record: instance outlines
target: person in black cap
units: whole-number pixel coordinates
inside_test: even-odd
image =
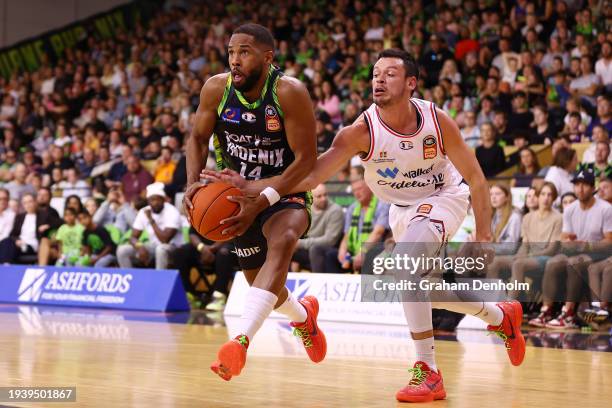
[[[563,224],[561,238],[564,254],[556,255],[547,262],[543,279],[544,303],[545,312],[551,310],[550,306],[557,293],[558,283],[563,281],[563,276],[566,276],[566,301],[559,316],[547,322],[546,327],[556,329],[574,328],[578,327],[575,316],[575,310],[582,297],[582,287],[586,279],[587,268],[590,264],[604,259],[609,256],[612,239],[612,205],[595,197],[595,176],[592,169],[579,169],[573,177],[574,191],[578,199],[567,207],[563,215]],[[575,255],[567,257],[567,253]]]

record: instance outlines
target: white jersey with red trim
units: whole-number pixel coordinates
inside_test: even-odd
[[[392,129],[384,123],[379,114],[378,108],[374,103],[363,113],[370,135],[370,150],[362,162],[365,169],[365,180],[375,195],[386,202],[403,206],[415,204],[433,195],[445,186],[455,186],[461,183],[462,177],[447,157],[443,145],[443,139],[438,121],[434,103],[412,97],[410,101],[416,109],[418,119],[416,132],[409,134],[402,134]]]

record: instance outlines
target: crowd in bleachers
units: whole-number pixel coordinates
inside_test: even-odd
[[[591,306],[584,308],[581,322],[600,324],[609,320],[609,304],[612,298],[612,180],[607,178],[600,181],[599,190],[595,190],[596,172],[590,168],[579,168],[570,178],[571,189],[560,198],[559,191],[553,182],[547,181],[536,188],[531,188],[527,191],[524,209],[514,207],[510,190],[502,185],[494,184],[491,188],[491,201],[494,212],[492,228],[496,245],[496,257],[486,272],[489,278],[507,277],[509,281],[526,282],[528,277],[534,286],[530,292],[531,300],[535,300],[535,293],[542,293],[543,304],[538,314],[529,321],[531,326],[554,328],[577,328],[580,322],[577,318],[578,306],[583,299],[592,299]],[[525,300],[526,293],[511,290],[509,297]],[[560,310],[555,310],[554,305],[561,306]],[[555,207],[555,202],[559,203],[558,211]]]
[[[612,112],[609,104],[612,87],[612,6],[604,0],[532,1],[347,1],[330,2],[289,0],[278,4],[169,1],[149,23],[103,41],[85,37],[53,64],[47,64],[35,72],[17,72],[9,78],[0,78],[0,241],[0,262],[15,262],[70,265],[178,267],[188,290],[198,293],[190,268],[218,275],[213,284],[203,286],[214,296],[211,308],[221,308],[236,261],[230,244],[208,242],[193,232],[176,205],[186,182],[184,147],[203,84],[210,76],[227,70],[226,46],[233,28],[247,20],[268,26],[278,41],[275,63],[287,74],[301,79],[308,87],[316,113],[318,152],[326,151],[338,129],[353,122],[372,101],[369,81],[376,56],[382,48],[397,47],[411,52],[422,66],[416,96],[433,101],[456,120],[467,143],[472,147],[487,178],[510,172],[511,178],[492,187],[493,229],[497,241],[525,241],[525,217],[510,205],[508,183],[513,187],[531,187],[525,209],[534,212],[541,203],[542,190],[553,196],[550,212],[565,207],[574,193],[572,178],[576,169],[594,173],[594,187],[605,202],[610,201]],[[387,240],[388,223],[384,207],[363,184],[362,171],[348,163],[331,184],[316,188],[311,235],[298,243],[292,270],[350,271],[361,266],[360,244],[365,240]],[[348,207],[344,212],[328,196]],[[552,150],[551,161],[539,153]]]

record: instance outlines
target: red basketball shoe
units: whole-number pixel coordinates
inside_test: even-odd
[[[436,400],[441,400],[446,398],[446,393],[444,387],[442,376],[439,369],[437,373],[431,370],[425,362],[417,361],[414,365],[412,369],[409,369],[413,376],[408,385],[403,388],[396,393],[396,399],[401,402],[430,402]]]
[[[325,357],[327,348],[325,335],[320,329],[317,324],[317,319],[319,308],[318,300],[313,296],[308,295],[298,301],[303,305],[307,312],[307,317],[306,321],[302,323],[292,322],[290,324],[294,329],[294,335],[301,338],[303,344],[309,357],[313,362],[318,363],[322,361]]]
[[[246,362],[246,354],[249,344],[249,338],[245,335],[240,335],[223,344],[217,354],[218,360],[211,364],[211,370],[220,376],[223,380],[228,381],[234,376],[239,375]]]
[[[501,338],[504,342],[509,357],[512,364],[516,366],[520,365],[524,359],[525,351],[525,341],[520,329],[522,324],[523,312],[520,302],[516,301],[498,302],[497,305],[503,312],[503,318],[502,323],[498,326],[493,326],[489,325],[487,329]]]

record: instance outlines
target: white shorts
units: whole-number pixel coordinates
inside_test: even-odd
[[[457,186],[448,186],[444,187],[433,195],[423,199],[419,202],[413,205],[404,207],[396,205],[391,205],[389,213],[389,222],[396,242],[411,242],[409,237],[405,237],[404,233],[407,227],[412,221],[422,218],[428,218],[433,230],[440,240],[442,242],[448,241],[458,230],[467,214],[470,194],[468,185],[463,183]]]

